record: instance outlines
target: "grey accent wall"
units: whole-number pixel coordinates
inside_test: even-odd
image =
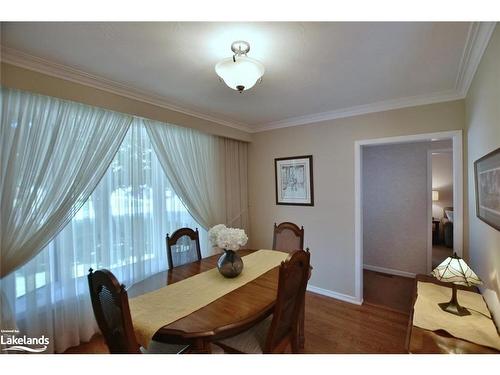
[[[363,147],[362,163],[363,167],[362,183],[363,195],[363,256],[365,265],[387,268],[393,270],[414,273],[426,273],[427,257],[428,216],[427,207],[428,193],[427,152],[430,147],[430,142],[418,142],[401,144]]]

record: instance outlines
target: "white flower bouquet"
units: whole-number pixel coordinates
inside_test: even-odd
[[[233,228],[229,228],[222,224],[218,224],[211,228],[208,232],[209,239],[212,245],[227,250],[231,250],[235,251],[247,243],[248,239],[247,235],[243,229]]]

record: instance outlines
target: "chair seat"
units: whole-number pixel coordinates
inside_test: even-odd
[[[219,341],[223,344],[242,353],[255,354],[262,354],[272,320],[272,315],[241,334]]]
[[[178,354],[188,347],[185,345],[169,344],[156,341],[151,341],[148,348],[140,347],[140,351],[144,354]]]

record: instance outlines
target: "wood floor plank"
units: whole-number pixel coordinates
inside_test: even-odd
[[[409,315],[412,305],[413,290],[415,281],[414,278],[404,277],[366,270],[363,271],[363,297],[365,303],[382,307],[404,313]]]

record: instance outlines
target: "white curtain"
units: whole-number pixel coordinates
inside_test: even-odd
[[[87,199],[105,172],[123,139],[132,120],[130,116],[63,100],[9,89],[1,88],[0,165],[0,277],[4,277],[37,254],[69,221]]]
[[[248,199],[248,143],[226,138],[219,137],[219,144],[220,160],[223,162],[221,167],[224,174],[224,197],[226,212],[225,224],[232,227],[242,228],[246,230],[248,235],[249,226]]]
[[[149,120],[143,120],[159,159],[175,190],[179,195],[192,215],[207,229],[212,226],[221,223],[232,226],[240,227],[248,230],[247,164],[247,145],[243,142],[231,140],[207,134],[191,129]]]
[[[93,193],[65,228],[31,261],[2,280],[2,287],[6,294],[21,333],[36,337],[42,334],[51,338],[49,351],[62,352],[67,348],[89,340],[94,333],[98,332],[91,306],[86,275],[90,267],[110,269],[122,283],[128,286],[150,275],[167,269],[165,235],[183,226],[200,229],[202,252],[206,256],[207,246],[207,234],[189,213],[170,184],[156,156],[146,131],[141,122],[137,121],[132,125],[109,168]]]

